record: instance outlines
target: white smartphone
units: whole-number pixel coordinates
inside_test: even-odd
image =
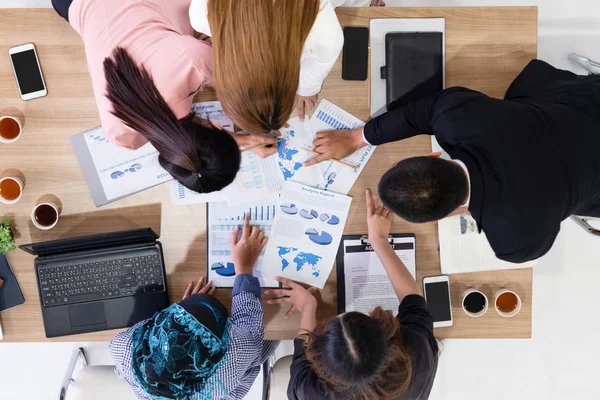
[[[437,276],[433,277],[428,277],[423,279],[424,292],[424,296],[433,319],[434,328],[452,326],[452,311],[450,291],[449,278],[446,276]]]
[[[9,53],[13,70],[17,83],[21,98],[24,101],[42,97],[47,95],[47,90],[36,50],[33,42],[10,48]]]

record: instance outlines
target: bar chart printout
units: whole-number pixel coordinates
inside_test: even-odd
[[[207,254],[208,280],[212,280],[217,287],[233,287],[235,279],[235,268],[232,257],[231,249],[232,233],[236,226],[242,227],[247,214],[250,215],[250,225],[260,227],[268,238],[270,234],[277,207],[276,203],[264,203],[235,207],[230,207],[224,202],[218,203],[208,203],[207,208],[208,223],[207,236]],[[264,250],[254,266],[253,273],[259,280],[262,287],[273,287],[278,286],[278,282],[273,279],[272,273],[268,273],[267,265],[263,266]]]

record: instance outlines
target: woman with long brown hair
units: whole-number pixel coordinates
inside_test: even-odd
[[[85,46],[88,65],[100,118],[105,136],[118,146],[137,149],[149,142],[160,152],[159,162],[175,178],[191,190],[204,193],[219,190],[231,183],[238,172],[241,158],[239,146],[272,145],[277,142],[272,138],[228,133],[206,121],[194,117],[191,111],[194,95],[205,87],[214,84],[212,49],[208,43],[195,39],[189,19],[190,0],[113,0],[53,0],[53,6],[62,17],[66,19],[81,36]]]
[[[274,304],[288,302],[294,304],[286,316],[295,309],[302,313],[299,331],[294,343],[295,347],[288,390],[288,399],[311,400],[329,399],[356,400],[427,399],[432,387],[438,364],[438,345],[433,333],[433,322],[424,298],[420,296],[416,282],[389,244],[388,240],[393,218],[391,211],[375,203],[369,190],[366,192],[369,241],[384,267],[400,303],[397,317],[390,311],[385,311],[378,307],[369,315],[357,312],[350,312],[339,315],[318,326],[316,322],[317,301],[313,296],[314,288],[304,289],[300,284],[278,277],[279,282],[289,285],[290,289],[267,290],[265,294],[276,295],[267,303]]]
[[[215,68],[215,79],[219,97],[227,114],[243,129],[252,133],[267,133],[278,130],[285,124],[293,110],[296,97],[299,117],[303,120],[306,110],[315,105],[323,82],[338,58],[344,42],[342,30],[334,10],[338,6],[353,6],[384,5],[383,0],[257,0],[247,1],[225,0],[191,0],[190,19],[195,30],[212,37]]]

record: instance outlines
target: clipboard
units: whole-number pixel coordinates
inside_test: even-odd
[[[374,251],[370,245],[366,235],[343,235],[336,258],[337,284],[337,308],[338,314],[346,312],[346,272],[345,257],[346,253],[370,253],[374,254]],[[412,233],[404,234],[391,234],[388,238],[390,243],[394,248],[397,255],[399,251],[412,250],[415,255],[414,269],[408,265],[407,266],[415,278],[416,276],[416,236]],[[400,240],[400,239],[412,238],[412,241]],[[361,243],[349,243],[358,241],[359,239]]]

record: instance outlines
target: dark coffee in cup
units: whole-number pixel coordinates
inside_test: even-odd
[[[48,227],[54,225],[58,218],[58,214],[55,208],[50,205],[46,204],[42,204],[37,207],[34,213],[35,221],[39,224],[44,227]]]
[[[476,314],[480,312],[484,309],[486,304],[486,300],[485,296],[481,293],[477,292],[471,292],[464,298],[463,305],[466,310],[471,313]]]
[[[59,209],[55,204],[51,203],[41,203],[36,206],[33,210],[31,216],[32,221],[35,226],[39,229],[43,230],[47,230],[52,228],[58,223],[59,217]]]

